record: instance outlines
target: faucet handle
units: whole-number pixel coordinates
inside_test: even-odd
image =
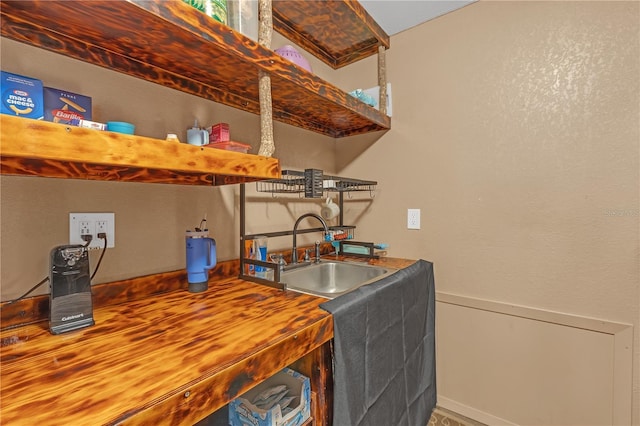
[[[277,263],[280,267],[284,267],[287,264],[284,258],[284,255],[282,254],[277,254],[273,253],[275,254],[270,254],[270,258],[272,262]]]

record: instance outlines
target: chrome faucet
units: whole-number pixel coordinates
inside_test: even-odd
[[[311,217],[318,219],[321,223],[324,229],[324,234],[327,235],[329,231],[327,224],[323,218],[319,215],[314,213],[307,213],[300,216],[296,221],[293,230],[293,239],[292,256],[291,263],[294,264],[298,262],[297,257],[298,259],[297,248],[297,229],[300,223],[304,218]]]

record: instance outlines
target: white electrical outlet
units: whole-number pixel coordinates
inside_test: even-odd
[[[90,249],[102,249],[104,246],[104,239],[98,238],[98,234],[105,233],[107,238],[107,248],[115,248],[115,213],[69,213],[69,240],[70,244],[87,244],[82,236],[90,235],[92,239],[88,247]]]
[[[420,228],[420,209],[408,209],[407,220],[407,229],[412,229],[419,230]]]

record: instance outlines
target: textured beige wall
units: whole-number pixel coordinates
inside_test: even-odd
[[[487,2],[481,1],[393,37],[387,60],[393,91],[393,128],[373,144],[371,138],[356,138],[338,143],[338,171],[345,174],[374,176],[380,183],[374,209],[359,222],[358,234],[391,244],[390,255],[424,258],[435,262],[437,290],[469,296],[634,325],[633,422],[640,425],[640,384],[639,161],[639,82],[639,2]],[[459,380],[470,388],[470,393],[495,392],[506,404],[517,396],[467,377],[438,377],[444,387]],[[376,61],[351,66],[341,77],[342,86],[355,85]],[[406,230],[406,208],[422,209],[422,230]],[[473,352],[457,356],[462,364]],[[446,334],[446,323],[438,326]]]
[[[437,290],[634,325],[634,424],[640,424],[640,340],[640,303],[638,261],[639,49],[638,2],[480,2],[393,37],[388,57],[389,79],[393,83],[394,115],[390,132],[335,141],[286,126],[276,126],[277,154],[288,168],[320,167],[350,176],[379,180],[380,186],[373,203],[350,203],[346,217],[358,225],[358,238],[391,243],[391,256],[421,257],[435,262]],[[237,188],[200,188],[1,177],[1,298],[7,301],[46,275],[47,254],[54,245],[66,242],[68,211],[116,211],[116,248],[108,252],[96,282],[183,267],[182,233],[207,211],[223,259],[237,257]],[[2,69],[45,79],[46,83],[93,95],[98,120],[134,110],[141,134],[160,137],[170,129],[188,125],[194,115],[229,121],[245,142],[256,138],[257,119],[214,104],[1,39]],[[254,196],[250,232],[259,232],[263,226],[290,227],[297,214],[318,208],[309,202],[290,208],[267,197]],[[348,90],[375,85],[375,57],[337,72],[338,85]],[[422,208],[422,230],[409,231],[405,228],[407,208]],[[481,384],[468,377],[438,377],[442,380],[464,380],[473,391],[485,391]],[[506,405],[511,397],[494,388]],[[122,95],[128,100],[123,104],[112,101]],[[314,71],[325,72],[314,62]]]

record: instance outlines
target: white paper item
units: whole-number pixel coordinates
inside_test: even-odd
[[[390,118],[392,115],[392,96],[391,83],[387,83],[387,100],[386,107],[387,109],[386,113]],[[379,85],[362,91],[375,99],[379,102]]]

